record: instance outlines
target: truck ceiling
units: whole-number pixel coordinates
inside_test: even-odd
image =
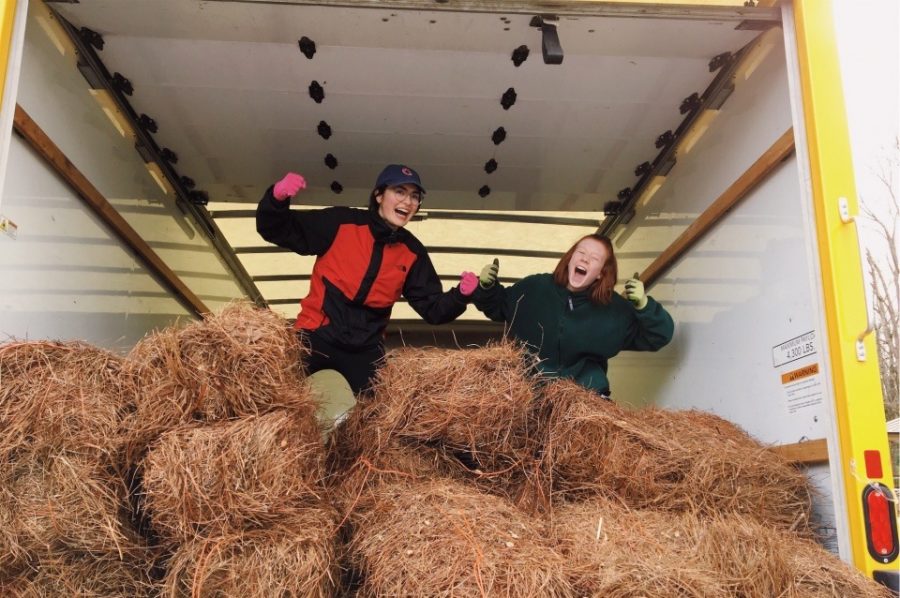
[[[155,144],[177,153],[176,178],[207,194],[209,205],[193,208],[212,218],[267,303],[293,317],[313,260],[271,251],[256,233],[251,211],[267,186],[290,170],[302,173],[310,185],[294,204],[364,206],[378,171],[388,162],[408,163],[419,171],[428,191],[422,210],[424,218],[409,227],[431,250],[437,268],[449,287],[462,269],[477,269],[493,255],[507,256],[502,273],[511,278],[552,268],[557,258],[577,237],[602,227],[605,206],[642,180],[638,166],[654,161],[667,144],[664,133],[678,130],[692,94],[704,95],[717,76],[716,57],[736,53],[779,20],[776,11],[765,8],[570,2],[554,4],[555,15],[530,2],[494,3],[472,3],[129,0],[84,0],[49,4],[81,34],[99,33],[103,48],[92,46],[109,74],[124,77],[133,92],[119,95],[138,114],[151,118]],[[545,34],[552,29],[557,34],[563,63],[546,65],[541,52]],[[637,212],[636,223],[660,214]]]

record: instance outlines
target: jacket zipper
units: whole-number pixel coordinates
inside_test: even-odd
[[[381,265],[383,256],[384,244],[382,240],[376,239],[373,247],[372,256],[359,288],[355,296],[352,301],[356,304],[364,304],[374,282]]]

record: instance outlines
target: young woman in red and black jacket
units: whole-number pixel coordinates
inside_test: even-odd
[[[304,364],[309,374],[325,369],[335,369],[344,376],[355,394],[368,390],[378,360],[384,355],[383,336],[394,304],[402,295],[422,318],[430,324],[451,322],[464,312],[479,281],[475,273],[463,272],[459,285],[445,292],[424,246],[405,227],[417,211],[425,192],[418,174],[406,165],[387,165],[378,177],[367,210],[345,207],[334,207],[300,213],[289,211],[290,199],[307,185],[301,175],[290,173],[269,188],[258,205],[256,216],[257,230],[265,240],[302,255],[317,255],[311,276],[309,295],[302,299],[295,327],[311,351]]]

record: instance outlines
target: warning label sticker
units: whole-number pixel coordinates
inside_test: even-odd
[[[786,394],[788,413],[794,413],[800,410],[821,405],[823,400],[823,390],[818,362],[781,374],[781,381]]]
[[[782,384],[785,384],[799,380],[819,373],[819,367],[817,363],[797,369],[786,373],[781,376]]]

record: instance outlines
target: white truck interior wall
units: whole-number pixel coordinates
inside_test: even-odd
[[[108,348],[125,350],[152,328],[164,326],[177,316],[189,317],[188,312],[164,290],[123,246],[23,140],[14,137],[11,147],[3,210],[18,223],[19,231],[16,241],[3,237],[0,241],[0,267],[5,283],[0,293],[0,338],[82,340]]]
[[[672,409],[701,409],[731,420],[764,443],[787,444],[828,436],[829,381],[820,373],[806,378],[801,392],[781,376],[816,363],[824,372],[825,346],[820,329],[816,245],[809,237],[811,212],[796,155],[787,159],[664,275],[649,293],[666,304],[677,324],[673,342],[657,354],[623,353],[611,361],[610,378],[615,397],[624,402],[655,405]],[[663,222],[695,219],[792,124],[791,102],[784,48],[779,42],[746,82],[741,80],[708,131],[687,155],[680,156],[667,181],[647,206],[652,210],[642,217]],[[821,526],[821,543],[832,552],[839,551],[829,466],[810,467],[807,474],[819,493],[814,502],[815,517]],[[682,227],[671,227],[670,239],[644,221],[629,235],[626,250],[647,249],[650,242],[663,244],[652,248],[658,254],[682,232]],[[811,332],[814,352],[789,362],[777,346]]]
[[[127,348],[152,328],[170,324],[190,314],[147,270],[22,139],[13,137],[3,193],[3,212],[19,226],[17,238],[0,237],[0,265],[5,283],[0,293],[3,309],[0,318],[1,337],[30,338],[82,339],[103,346]],[[72,58],[60,54],[30,13],[26,33],[17,102],[174,271],[210,309],[215,310],[234,297],[242,296],[240,289],[202,233],[195,231],[150,176],[131,141],[120,135],[91,96],[86,82],[76,69]]]
[[[810,218],[797,158],[790,156],[664,275],[649,293],[667,305],[677,325],[673,342],[657,354],[623,353],[611,362],[611,386],[618,401],[677,409],[702,409],[734,422],[764,443],[783,444],[829,436],[827,402],[832,400],[822,373],[809,377],[803,401],[782,378],[783,374],[814,364],[824,371],[824,340],[820,331],[817,260],[812,251]],[[784,48],[777,43],[750,78],[739,83],[708,131],[687,155],[683,155],[648,207],[654,208],[644,219],[693,221],[793,123]],[[823,530],[822,544],[836,553],[837,542],[828,465],[808,469],[811,481],[821,494],[815,500],[815,515]],[[812,332],[814,352],[786,364],[776,346]],[[626,251],[647,250],[650,244],[663,242],[659,227],[643,226],[638,222],[625,247]],[[653,250],[660,251],[684,229],[671,226],[671,237]]]
[[[667,305],[677,324],[673,342],[659,353],[660,360],[647,359],[647,354],[623,353],[611,363],[613,390],[624,400],[677,408],[701,408],[718,414],[740,425],[765,443],[788,443],[826,435],[819,409],[811,408],[789,413],[781,381],[781,371],[773,366],[773,346],[815,329],[818,324],[812,272],[818,265],[808,253],[797,161],[792,157],[784,162],[664,275],[649,293]],[[740,83],[708,131],[687,156],[682,156],[661,189],[650,202],[660,212],[695,219],[793,123],[783,49],[776,47],[749,79]],[[673,227],[670,239],[664,239],[657,226],[652,241],[666,245],[682,231]],[[639,225],[625,249],[644,243]],[[636,375],[659,360],[660,375]]]

